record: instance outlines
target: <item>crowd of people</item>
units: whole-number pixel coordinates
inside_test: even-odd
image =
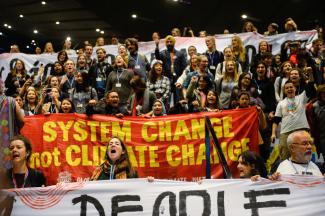
[[[252,152],[244,153],[240,156],[238,168],[242,177],[258,175],[265,177],[270,170],[279,164],[280,173],[289,166],[294,170],[293,174],[314,174],[315,166],[310,164],[311,149],[314,143],[318,152],[325,156],[325,136],[323,132],[325,128],[325,68],[323,40],[320,38],[313,41],[311,49],[303,47],[301,41],[289,41],[282,46],[281,53],[272,56],[270,44],[264,40],[259,42],[258,51],[250,62],[242,40],[238,35],[233,36],[230,44],[222,51],[217,50],[215,37],[206,35],[206,32],[200,32],[200,36],[204,37],[207,49],[205,53],[198,53],[195,46],[188,47],[188,54],[175,49],[175,36],[181,36],[179,30],[173,29],[172,34],[165,37],[166,50],[162,50],[159,46],[160,37],[156,32],[152,35],[156,45],[154,61],[150,63],[145,56],[138,51],[138,40],[134,38],[127,38],[124,44],[118,44],[118,53],[112,64],[108,63],[106,51],[102,39],[98,39],[95,50],[97,58],[92,57],[94,47],[88,41],[83,49],[77,52],[71,48],[71,43],[66,42],[63,50],[57,54],[57,61],[53,63],[49,75],[42,66],[34,77],[27,74],[24,61],[18,59],[4,82],[0,82],[0,100],[1,117],[11,119],[18,117],[12,130],[20,126],[24,116],[43,114],[68,113],[113,115],[119,118],[126,116],[135,116],[149,118],[174,114],[200,112],[217,112],[227,109],[240,109],[255,106],[259,114],[260,156]],[[92,180],[137,177],[136,171],[131,167],[124,144],[116,137],[108,142],[106,161],[92,175]],[[31,153],[30,144],[20,137],[12,140],[8,139],[13,163],[23,155],[17,150],[22,142],[25,147],[26,160]],[[28,185],[25,180],[20,169],[15,173],[15,168],[11,172],[11,179],[17,179],[15,186],[22,187]],[[270,157],[271,143],[276,139],[278,126],[280,126],[279,148],[275,148]],[[278,26],[271,22],[265,35],[276,35]],[[297,26],[291,18],[286,23],[286,31],[297,31]],[[242,32],[258,32],[251,22],[246,22]],[[47,43],[44,52],[54,53],[52,43]],[[11,106],[10,115],[5,116],[3,108]],[[78,57],[75,63],[69,56],[77,53]],[[253,170],[247,175],[244,167],[248,166]],[[34,171],[24,168],[24,173],[34,173]],[[36,182],[43,184],[43,175]],[[312,142],[309,132],[314,136]],[[16,101],[9,100],[12,96]],[[301,169],[301,163],[306,165]],[[302,148],[297,150],[298,145]]]

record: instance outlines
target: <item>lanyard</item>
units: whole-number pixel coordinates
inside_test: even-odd
[[[110,180],[114,179],[114,177],[115,165],[112,165],[110,168]]]
[[[70,88],[73,88],[74,81],[74,77],[72,77],[72,81],[70,83],[69,77],[67,77],[68,79],[67,80],[69,84]]]
[[[55,104],[52,104],[51,102],[50,109],[50,113],[55,113],[56,109],[56,108]]]
[[[212,54],[208,53],[209,56],[208,57],[211,63],[210,65],[213,65],[214,61],[214,58],[215,52],[212,52]],[[211,58],[211,56],[212,56],[212,57]]]
[[[135,66],[137,66],[138,65],[139,55],[137,52],[136,59],[131,55],[130,55],[133,59],[134,61],[135,59]]]
[[[120,83],[120,78],[122,75],[124,71],[123,69],[119,74],[119,72],[118,68],[116,72],[117,76],[117,83]]]
[[[12,171],[12,176],[14,187],[14,188],[18,188],[18,187],[14,173]],[[23,189],[24,187],[29,173],[28,168],[25,173],[24,180],[22,187]]]
[[[295,171],[295,174],[299,174],[298,170],[296,168],[293,163],[291,159],[288,160],[292,163],[291,164]],[[305,171],[301,174],[307,174],[307,172],[309,165],[310,162],[309,161],[305,169]]]

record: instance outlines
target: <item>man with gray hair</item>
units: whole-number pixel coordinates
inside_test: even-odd
[[[280,174],[307,175],[318,176],[323,176],[317,165],[311,161],[312,154],[313,140],[309,133],[303,130],[299,130],[294,132],[289,135],[287,139],[287,143],[290,154],[290,158],[287,159],[281,162],[276,172],[271,176],[275,179],[278,178]]]

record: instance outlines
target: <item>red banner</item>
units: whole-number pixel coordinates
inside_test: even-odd
[[[239,154],[246,150],[258,151],[258,116],[255,108],[250,108],[219,112],[209,112],[181,115],[172,115],[164,117],[157,117],[149,119],[136,117],[126,117],[122,119],[110,116],[98,115],[89,116],[77,114],[54,114],[46,116],[42,115],[27,117],[22,133],[33,142],[33,154],[30,161],[30,166],[44,171],[49,185],[57,182],[58,177],[69,179],[73,181],[89,178],[94,168],[102,162],[105,156],[106,145],[110,137],[118,136],[126,143],[129,156],[132,164],[137,170],[140,177],[152,176],[156,178],[195,181],[205,177],[206,160],[205,131],[205,116],[209,116],[229,166],[234,172]],[[222,168],[214,146],[211,141],[210,147],[211,151],[211,176],[215,178],[222,177]]]

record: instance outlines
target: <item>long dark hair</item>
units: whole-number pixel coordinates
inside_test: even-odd
[[[126,146],[122,140],[118,137],[117,136],[113,136],[108,142],[106,149],[105,156],[105,160],[109,162],[111,164],[113,164],[112,160],[109,158],[108,154],[108,150],[109,142],[113,139],[115,138],[119,140],[121,144],[122,149],[125,153],[121,155],[121,157],[114,163],[116,164],[123,163],[121,162],[126,161],[127,169],[126,167],[127,176],[137,176],[137,174],[135,170],[134,170],[130,161],[129,158]]]
[[[211,90],[208,90],[207,94],[208,96],[209,92],[212,92],[216,97],[216,101],[214,105],[213,103],[213,105],[215,109],[219,109],[219,101],[218,97],[219,99],[218,93],[213,89],[209,89]],[[206,100],[205,108],[206,107],[208,107],[208,100]]]
[[[241,84],[241,82],[244,77],[248,75],[250,76],[250,84],[246,90],[249,91],[252,85],[252,79],[251,74],[247,73],[248,72],[244,72],[240,74],[238,81],[238,87],[240,91],[242,87]]]
[[[70,99],[66,98],[64,99],[63,99],[60,106],[59,113],[64,113],[62,109],[62,105],[63,101],[68,101],[71,105],[71,109],[69,113],[75,113],[75,105],[74,104]]]
[[[86,92],[89,91],[89,83],[88,74],[85,72],[79,72],[76,74],[80,73],[82,77],[83,81],[82,84],[80,84],[76,82],[76,90],[77,92],[84,91]]]
[[[258,175],[259,175],[264,178],[268,177],[267,176],[267,172],[266,167],[263,160],[261,156],[260,157],[257,153],[250,151],[246,151],[242,153],[241,153],[238,158],[242,157],[242,161],[243,163],[252,167],[251,176]]]
[[[213,84],[209,77],[207,77],[209,76],[205,74],[201,74],[200,76],[199,74],[198,80],[196,86],[197,84],[196,88],[197,87],[199,86],[199,81],[202,77],[204,81],[205,80],[207,84],[205,89],[203,91],[207,96],[208,91],[212,89],[213,89]]]
[[[153,64],[153,65],[149,73],[149,81],[152,83],[156,83],[156,82],[158,78],[155,68],[155,67],[157,64],[161,64],[162,66],[162,61],[158,60]],[[162,73],[163,75],[163,70]]]

